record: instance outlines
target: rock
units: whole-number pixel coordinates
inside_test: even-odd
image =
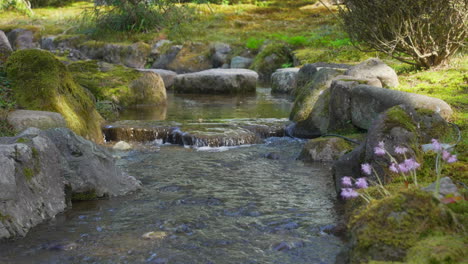
[[[96,108],[100,115],[107,121],[113,121],[117,120],[120,115],[120,113],[121,107],[112,101],[108,100],[104,100],[102,101],[97,101],[96,104]]]
[[[62,115],[58,113],[54,112],[37,111],[27,110],[17,110],[8,114],[7,120],[10,125],[12,125],[15,130],[19,132],[29,127],[35,127],[41,129],[46,129],[58,127],[67,127],[66,122]]]
[[[101,147],[78,136],[66,128],[59,128],[43,131],[36,128],[28,128],[16,137],[8,138],[2,138],[0,145],[0,168],[2,172],[0,176],[0,239],[26,235],[29,229],[42,222],[53,217],[65,209],[70,198],[89,198],[107,196],[121,195],[140,188],[140,183],[134,178],[123,174],[113,161],[112,156]]]
[[[199,93],[238,93],[255,92],[258,76],[256,72],[250,70],[240,69],[213,69],[194,73],[178,75],[175,79],[174,88],[176,92]]]
[[[351,151],[338,158],[338,160],[333,163],[332,168],[332,174],[335,184],[335,188],[337,195],[339,195],[343,186],[341,184],[341,178],[346,176],[354,178],[360,177],[361,173],[361,164],[364,160],[365,151],[365,141],[363,143]]]
[[[166,89],[162,78],[157,73],[149,72],[144,72],[141,77],[133,81],[130,85],[130,93],[127,99],[129,104],[148,104],[165,105],[167,100]]]
[[[15,97],[18,104],[26,109],[58,112],[62,115],[67,123],[67,126],[77,133],[96,142],[103,142],[103,137],[101,129],[101,123],[103,120],[95,108],[95,104],[88,91],[84,89],[74,81],[66,66],[54,57],[50,52],[41,50],[29,49],[14,52],[7,61],[6,66],[7,75],[12,82],[12,87],[15,93]]]
[[[166,70],[160,69],[137,69],[140,71],[144,72],[146,71],[155,73],[160,75],[164,82],[164,84],[167,90],[173,86],[175,77],[177,76],[177,73],[173,71]]]
[[[6,61],[13,51],[8,39],[4,32],[0,30],[0,65],[2,65]]]
[[[360,78],[372,79],[376,78],[380,80],[384,88],[385,87],[394,87],[398,86],[399,82],[398,81],[398,77],[395,71],[390,67],[384,63],[379,59],[375,58],[371,58],[349,69],[344,75],[348,75]]]
[[[297,77],[297,87],[302,87],[306,86],[309,82],[313,80],[315,73],[316,75],[317,69],[314,65],[310,64],[305,64],[307,65],[302,66],[298,72]]]
[[[15,29],[11,31],[7,34],[9,41],[13,50],[32,49],[39,48],[40,46],[35,37],[35,35],[33,31],[28,30],[19,28],[20,29]]]
[[[175,57],[165,68],[161,68],[174,71],[178,73],[188,73],[197,72],[213,68],[212,67],[212,60],[211,62],[212,52],[210,46],[202,43],[185,43]]]
[[[53,141],[60,154],[64,159],[70,169],[64,168],[64,177],[73,192],[73,197],[77,200],[88,200],[94,197],[109,197],[123,195],[136,190],[140,188],[141,183],[133,177],[126,174],[117,167],[112,156],[106,149],[75,134],[71,131],[65,128],[57,128],[44,131],[47,137]]]
[[[337,70],[344,71],[349,69],[353,66],[347,64],[331,63],[322,62],[318,62],[310,64],[318,69],[323,68],[329,68]]]
[[[271,43],[262,48],[259,54],[255,58],[250,68],[258,73],[260,81],[268,83],[270,80],[272,73],[278,69],[284,67],[284,65],[291,64],[292,66],[293,60],[292,52],[287,45],[276,43]]]
[[[314,75],[313,80],[309,82],[307,86],[301,87],[297,87],[296,95],[297,94],[290,116],[290,119],[296,123],[293,133],[294,137],[311,138],[319,136],[327,132],[329,121],[329,115],[330,85],[333,79],[340,74],[338,71],[327,68],[322,68]]]
[[[167,233],[162,231],[150,231],[152,232],[148,232],[142,235],[142,238],[148,240],[161,240],[167,237]]]
[[[116,143],[113,147],[114,150],[121,150],[123,151],[131,149],[133,147],[130,144],[124,141],[120,141]]]
[[[455,196],[460,196],[459,192],[457,187],[449,177],[444,177],[440,179],[439,197],[442,198],[450,194],[452,194]],[[436,188],[436,184],[435,182],[430,185],[424,188],[421,189],[423,190],[432,193],[434,193]]]
[[[149,56],[151,51],[151,47],[145,43],[142,42],[138,42],[130,45],[110,44],[105,44],[103,50],[103,60],[110,63],[124,65],[128,67],[135,68],[143,68],[146,64],[147,59]],[[90,57],[96,59],[96,58]]]
[[[354,144],[344,139],[340,138],[317,138],[309,140],[303,148],[301,153],[299,159],[303,160],[314,161],[329,162],[337,160],[342,156],[347,153],[353,150],[355,146]]]
[[[353,125],[364,129],[368,129],[372,121],[382,112],[396,105],[405,105],[417,109],[426,109],[440,114],[443,118],[448,119],[450,118],[453,112],[450,106],[445,102],[443,100],[423,95],[416,94],[387,89],[365,85],[359,85],[350,89],[351,103],[351,107],[350,111]]]
[[[239,56],[236,56],[231,59],[230,69],[231,68],[239,68],[248,69],[251,65],[253,61],[253,59]]]
[[[160,69],[168,69],[168,65],[173,61],[181,50],[182,49],[182,45],[174,45],[167,49],[164,53],[160,54],[156,60],[153,64],[151,68]]]
[[[162,39],[164,40],[160,40],[154,44],[151,48],[150,57],[154,59],[157,59],[162,53],[164,47],[171,44],[172,43],[170,40]]]
[[[212,65],[215,69],[221,67],[228,62],[228,56],[231,52],[232,51],[231,46],[225,43],[214,43],[213,48]]]
[[[279,160],[281,159],[281,155],[279,153],[275,152],[272,152],[267,154],[266,153],[265,158],[272,160]]]
[[[295,90],[296,86],[296,81],[298,73],[300,69],[298,68],[285,68],[283,69],[279,69],[272,74],[271,78],[272,92],[279,93],[291,93]]]
[[[54,36],[46,36],[41,38],[41,49],[47,50],[51,51],[56,49],[57,48],[55,44],[55,39],[58,37]]]

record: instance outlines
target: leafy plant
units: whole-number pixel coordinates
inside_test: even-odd
[[[31,4],[29,1],[25,0],[1,0],[0,3],[0,10],[15,10],[21,13],[23,13],[29,16],[33,15],[33,12],[31,8]]]
[[[260,47],[264,44],[265,40],[266,39],[259,39],[250,37],[246,42],[246,47],[252,50],[256,50],[260,49]]]

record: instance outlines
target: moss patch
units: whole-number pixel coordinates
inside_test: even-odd
[[[97,142],[102,142],[102,138],[101,126],[102,118],[95,109],[94,102],[83,88],[75,83],[67,68],[50,53],[46,51],[30,49],[30,50],[15,51],[6,63],[7,75],[12,81],[15,97],[19,105],[27,109],[58,112],[62,114],[66,121],[68,126],[76,133],[82,136]]]
[[[23,173],[25,177],[27,180],[28,181],[32,180],[33,176],[34,178],[35,173],[33,168],[32,168],[27,167],[23,169]]]
[[[255,58],[251,66],[251,69],[259,73],[261,81],[269,81],[272,73],[286,64],[292,65],[293,61],[292,52],[288,45],[281,43],[275,42],[266,45]]]
[[[410,263],[453,264],[458,263],[468,263],[468,255],[466,250],[468,246],[468,241],[467,237],[454,236],[435,236],[419,241],[415,246],[408,250],[406,261]]]
[[[99,198],[97,195],[95,190],[91,190],[91,191],[77,193],[73,193],[72,196],[71,200],[74,201],[86,201],[95,200]]]

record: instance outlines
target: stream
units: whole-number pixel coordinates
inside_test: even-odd
[[[216,264],[244,263],[333,264],[337,255],[343,248],[343,242],[338,238],[325,232],[340,221],[341,213],[337,204],[333,181],[327,164],[305,163],[296,159],[305,141],[287,137],[268,137],[259,144],[241,144],[237,146],[190,146],[183,144],[171,144],[159,139],[148,142],[135,143],[132,151],[114,151],[118,166],[143,182],[143,189],[132,195],[104,200],[74,203],[73,208],[32,229],[26,237],[0,244],[0,264],[55,263],[59,264],[80,263],[139,263]],[[244,96],[169,94],[168,108],[141,107],[124,111],[121,116],[121,120],[165,121],[183,124],[195,121],[216,120],[231,123],[238,119],[269,119],[282,120],[288,117],[292,103],[288,96],[270,96],[270,89],[259,88],[256,94]]]

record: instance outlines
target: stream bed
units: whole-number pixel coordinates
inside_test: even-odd
[[[334,263],[337,255],[343,247],[343,242],[338,238],[323,231],[335,225],[341,217],[328,165],[316,163],[305,163],[296,159],[305,141],[287,137],[269,137],[261,144],[215,147],[195,147],[164,144],[160,141],[136,143],[134,150],[113,152],[120,167],[143,182],[143,190],[131,195],[107,200],[74,203],[73,207],[55,218],[32,229],[26,237],[0,244],[0,264],[61,263],[159,263],[196,264],[266,263],[311,264]],[[202,118],[217,119],[254,118],[286,118],[289,113],[291,102],[287,97],[272,97],[267,89],[259,89],[256,95],[234,98],[227,96],[192,96],[172,95],[165,116],[158,119],[148,108],[144,111],[133,110],[122,114],[125,119],[180,121]],[[185,108],[181,104],[192,105]]]

